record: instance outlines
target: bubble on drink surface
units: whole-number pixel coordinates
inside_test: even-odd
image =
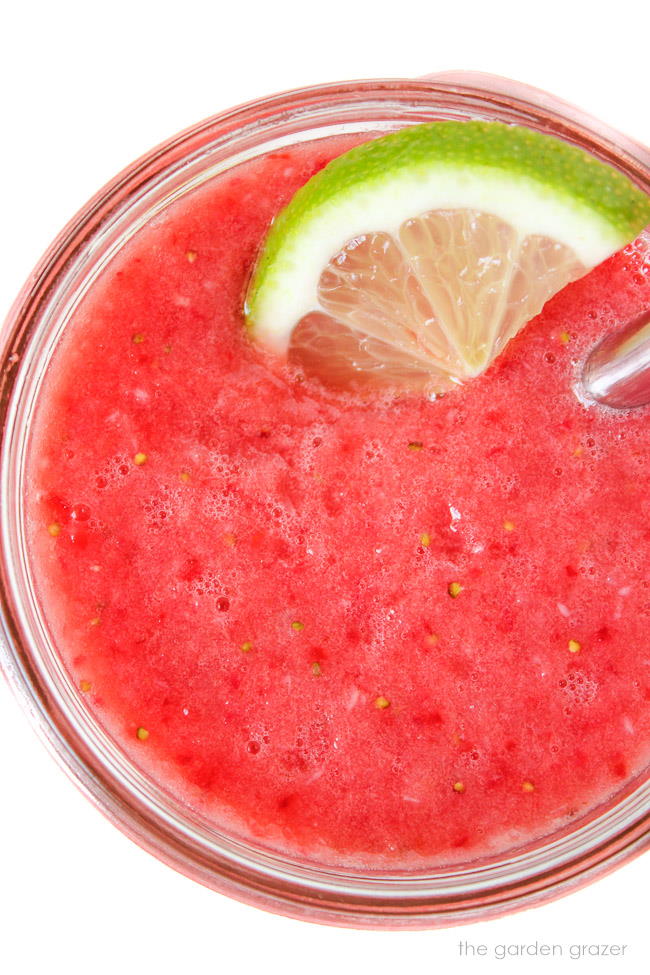
[[[146,496],[141,503],[144,516],[144,523],[147,530],[155,534],[171,529],[174,525],[174,517],[180,509],[182,502],[178,489],[173,489],[161,484],[155,493]]]
[[[96,470],[95,475],[95,485],[100,490],[120,485],[128,475],[132,472],[133,466],[132,457],[125,453],[118,453],[109,458],[103,465]]]
[[[236,458],[230,455],[211,451],[208,455],[205,461],[205,465],[209,473],[218,480],[224,480],[233,477],[237,477],[241,475],[242,471],[242,465]]]
[[[377,439],[373,439],[366,442],[364,446],[363,458],[366,463],[371,465],[382,462],[385,458],[385,449],[383,444]]]
[[[325,423],[315,423],[308,426],[302,431],[293,453],[298,470],[311,476],[317,468],[319,463],[327,460],[335,438],[333,438],[332,431]]]
[[[230,602],[229,598],[232,592],[236,590],[238,572],[232,571],[226,574],[223,570],[219,570],[199,564],[197,560],[188,559],[181,571],[181,578],[187,592],[194,596],[201,597],[207,596],[216,598],[215,606],[220,600],[224,600],[229,604],[216,607],[221,611],[228,610]]]
[[[305,770],[319,767],[328,754],[331,747],[334,730],[332,722],[328,721],[326,716],[321,715],[312,719],[307,723],[300,724],[296,729],[290,748],[294,753],[298,765],[303,766]]]
[[[580,707],[589,705],[594,702],[597,696],[599,686],[598,681],[585,672],[576,670],[568,672],[559,682],[559,686],[567,701],[565,709],[566,713],[570,713],[574,707]]]

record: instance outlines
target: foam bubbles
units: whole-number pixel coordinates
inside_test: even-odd
[[[567,700],[567,704],[565,708],[565,713],[569,714],[577,707],[587,706],[594,702],[598,693],[599,685],[596,679],[581,671],[571,671],[558,683]]]
[[[173,526],[174,517],[178,511],[181,505],[180,491],[161,484],[155,492],[145,497],[141,502],[144,515],[144,523],[147,530],[155,535],[169,529]]]

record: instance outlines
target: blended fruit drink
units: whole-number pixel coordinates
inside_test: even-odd
[[[647,409],[620,413],[583,402],[575,390],[582,361],[602,335],[650,307],[650,240],[644,235],[585,275],[588,258],[551,244],[566,279],[584,275],[557,293],[522,331],[519,323],[478,367],[460,341],[445,335],[474,378],[432,396],[421,378],[430,347],[420,346],[415,370],[402,359],[408,342],[359,340],[357,354],[398,349],[386,382],[365,382],[363,362],[352,380],[344,369],[330,383],[313,361],[314,334],[288,360],[252,340],[244,325],[245,293],[270,223],[309,178],[359,139],[343,138],[309,143],[254,159],[186,195],[128,241],[77,308],[54,357],[42,391],[30,446],[26,503],[32,568],[51,635],[85,701],[130,757],[169,792],[219,826],[284,851],[331,864],[404,868],[449,863],[503,852],[567,826],[645,771],[650,758],[650,580],[649,417]],[[330,310],[320,309],[299,327],[327,329]],[[385,256],[392,244],[372,243]]]

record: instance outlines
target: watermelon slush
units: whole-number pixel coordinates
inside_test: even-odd
[[[329,389],[257,350],[244,334],[242,311],[246,285],[270,220],[312,174],[353,143],[340,138],[298,146],[248,162],[186,195],[133,237],[108,266],[74,314],[44,381],[29,450],[26,499],[31,567],[52,639],[86,702],[123,750],[164,789],[219,827],[289,853],[340,866],[414,868],[500,854],[568,826],[643,773],[650,757],[650,678],[647,639],[650,616],[647,409],[624,415],[581,403],[574,390],[580,364],[599,336],[650,305],[650,241],[642,238],[555,297],[481,378],[435,401],[407,395],[364,396]]]

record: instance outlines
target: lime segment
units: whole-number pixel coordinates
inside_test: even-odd
[[[344,385],[353,380],[442,390],[481,373],[523,325],[559,290],[635,237],[650,219],[650,200],[623,175],[578,148],[528,129],[494,122],[440,122],[410,127],[368,142],[335,159],[300,189],[272,225],[247,297],[247,320],[253,338],[278,353],[287,353],[329,381]]]

